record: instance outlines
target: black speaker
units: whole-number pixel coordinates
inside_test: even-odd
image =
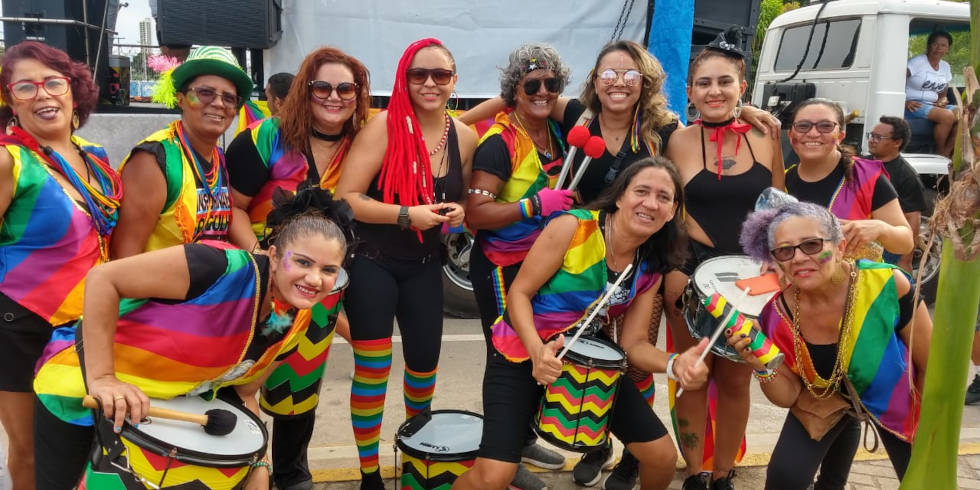
[[[214,45],[243,48],[266,49],[275,45],[281,37],[282,31],[281,18],[282,4],[281,0],[159,0],[156,20],[160,45]]]

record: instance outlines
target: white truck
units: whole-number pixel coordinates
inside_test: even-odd
[[[839,0],[816,3],[784,13],[772,21],[766,32],[757,66],[757,77],[752,93],[753,104],[771,111],[782,119],[786,128],[796,103],[814,96],[837,101],[852,117],[847,125],[845,143],[867,150],[867,133],[882,115],[902,116],[905,102],[905,77],[910,39],[938,30],[956,32],[969,31],[969,3],[932,0]],[[931,203],[937,194],[945,189],[949,159],[930,153],[931,123],[921,120],[913,124],[912,143],[903,156],[918,172],[927,189],[927,201]],[[923,271],[923,294],[931,301],[938,281],[939,247],[934,243]],[[953,66],[953,85],[962,85],[961,66]],[[790,164],[794,157],[784,136],[784,148]],[[927,237],[928,218],[923,216],[922,237]]]

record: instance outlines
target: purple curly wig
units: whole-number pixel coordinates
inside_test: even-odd
[[[843,234],[839,220],[826,208],[813,203],[803,202],[787,202],[773,208],[756,211],[748,215],[747,220],[743,223],[739,241],[745,253],[757,260],[762,261],[771,260],[770,251],[774,241],[774,233],[779,224],[789,218],[798,217],[810,219],[818,223],[820,229],[824,234],[825,238],[836,245],[843,240]]]

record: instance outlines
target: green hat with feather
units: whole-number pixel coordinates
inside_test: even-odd
[[[228,49],[216,46],[202,46],[193,50],[185,61],[175,68],[162,74],[154,89],[152,100],[172,108],[176,106],[176,94],[178,90],[184,87],[186,83],[201,75],[216,75],[231,81],[236,87],[238,95],[244,100],[250,96],[254,85],[247,73],[241,68],[233,54]]]

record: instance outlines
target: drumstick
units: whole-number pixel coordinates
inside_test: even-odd
[[[555,185],[554,189],[561,189],[568,174],[577,148],[582,147],[586,144],[589,138],[590,134],[588,130],[585,126],[574,126],[569,132],[567,139],[570,147],[568,153],[565,158],[558,178]]]
[[[728,323],[733,317],[737,310],[732,302],[732,307],[730,311],[716,328],[711,337],[705,349],[699,357],[698,362],[703,362],[709,352],[725,328]],[[751,291],[751,287],[746,287],[738,298],[740,302],[744,301]],[[674,398],[680,397],[683,394],[684,390],[681,386],[677,391]]]
[[[605,294],[594,308],[590,314],[577,330],[573,337],[567,342],[562,350],[557,357],[559,361],[564,357],[570,348],[579,338],[587,325],[589,325],[601,308],[610,298],[613,293],[628,274],[631,269],[633,264],[629,263],[623,270],[612,286]]]
[[[236,416],[230,411],[218,408],[209,410],[204,414],[195,414],[157,407],[151,405],[148,409],[148,416],[195,423],[202,426],[205,432],[211,435],[220,436],[227,435],[233,431],[237,422]],[[83,407],[94,409],[99,409],[100,407],[96,399],[90,395],[85,395],[82,402]]]
[[[574,176],[568,189],[574,191],[582,178],[592,159],[601,157],[605,151],[605,142],[601,137],[593,136],[588,140],[583,149],[587,157],[583,161],[581,166]]]

